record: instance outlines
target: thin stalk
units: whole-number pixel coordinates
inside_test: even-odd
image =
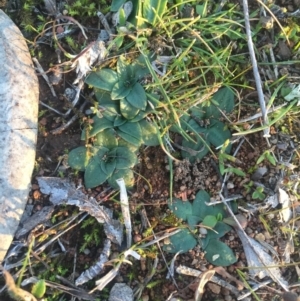
[[[269,137],[270,135],[269,133],[270,131],[268,123],[268,118],[265,103],[261,80],[259,72],[253,44],[250,25],[250,19],[249,15],[248,2],[247,0],[243,0],[243,6],[245,22],[245,26],[246,30],[248,47],[252,64],[253,71],[257,89],[258,97],[262,113],[263,121],[263,125],[264,137]]]

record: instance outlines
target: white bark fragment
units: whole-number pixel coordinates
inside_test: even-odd
[[[23,213],[27,201],[31,180],[32,172],[34,167],[37,132],[38,103],[39,99],[39,89],[38,82],[29,52],[25,40],[20,31],[4,12],[0,8],[0,193],[0,239],[1,243],[0,248],[0,263],[4,258],[6,253],[11,243]]]

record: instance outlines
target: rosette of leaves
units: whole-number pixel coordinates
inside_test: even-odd
[[[151,121],[149,121],[145,118],[146,112],[140,112],[135,118],[128,120],[121,115],[117,104],[111,101],[109,93],[100,93],[99,91],[95,94],[100,101],[101,105],[104,109],[100,114],[96,114],[92,119],[92,123],[82,132],[82,140],[84,140],[92,138],[94,145],[103,146],[110,148],[118,146],[126,146],[135,152],[142,144],[149,146],[159,145],[158,134],[158,130]]]
[[[234,95],[231,89],[224,87],[219,90],[213,95],[212,99],[190,109],[187,114],[182,116],[180,119],[181,125],[181,129],[176,126],[172,126],[172,130],[182,134],[182,130],[188,134],[183,136],[181,153],[183,158],[188,158],[193,163],[198,159],[202,159],[209,151],[210,146],[218,147],[231,137],[231,133],[224,123],[219,120],[222,114],[229,114],[234,109]],[[226,149],[226,152],[230,152],[231,146],[230,143]]]
[[[168,200],[168,204],[169,208],[177,218],[187,222],[187,228],[184,228],[174,235],[170,236],[170,243],[164,245],[164,250],[171,253],[186,252],[195,247],[198,242],[205,252],[205,256],[206,260],[215,265],[220,266],[228,266],[236,262],[236,258],[234,255],[232,250],[224,243],[218,240],[231,230],[230,226],[221,221],[226,214],[223,204],[218,204],[214,206],[209,206],[205,204],[210,202],[210,196],[206,191],[200,190],[196,195],[195,199],[192,203],[188,201],[183,201],[179,199]],[[207,229],[207,233],[206,236],[198,241],[197,228],[198,225]]]
[[[87,83],[98,89],[110,92],[111,100],[117,102],[122,116],[127,119],[134,119],[141,112],[145,111],[147,107],[147,96],[145,91],[139,80],[149,73],[149,70],[143,62],[143,58],[141,56],[133,65],[127,64],[124,56],[120,56],[117,62],[117,67],[116,71],[110,69],[104,68],[92,73],[87,77],[86,82]]]
[[[137,162],[137,157],[135,153],[126,146],[120,146],[109,148],[102,146],[82,146],[70,151],[68,158],[68,164],[73,168],[80,171],[84,171],[84,181],[86,188],[92,188],[102,184],[106,181],[115,189],[119,188],[116,182],[116,179],[123,178],[127,187],[129,188],[133,186],[134,182],[134,175],[131,169]]]

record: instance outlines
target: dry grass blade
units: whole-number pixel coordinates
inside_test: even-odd
[[[243,0],[243,5],[245,21],[245,25],[247,37],[248,47],[252,64],[252,67],[254,75],[259,101],[262,113],[263,121],[263,123],[266,127],[268,124],[268,120],[266,107],[265,102],[260,75],[258,70],[258,66],[254,50],[254,47],[252,39],[249,16],[248,2],[247,0]],[[264,129],[264,137],[268,137],[270,136],[269,132],[269,128],[268,127]]]
[[[197,301],[201,301],[203,295],[205,291],[204,292],[204,288],[207,282],[208,282],[211,280],[215,273],[215,272],[214,268],[213,270],[209,270],[201,274],[199,283],[197,288],[195,292],[194,300]]]

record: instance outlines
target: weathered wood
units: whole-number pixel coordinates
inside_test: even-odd
[[[38,99],[39,93],[38,82],[27,46],[25,40],[20,31],[16,26],[4,12],[0,9],[0,262],[3,260],[19,224],[20,219],[27,201],[32,173],[34,166],[37,131]]]

